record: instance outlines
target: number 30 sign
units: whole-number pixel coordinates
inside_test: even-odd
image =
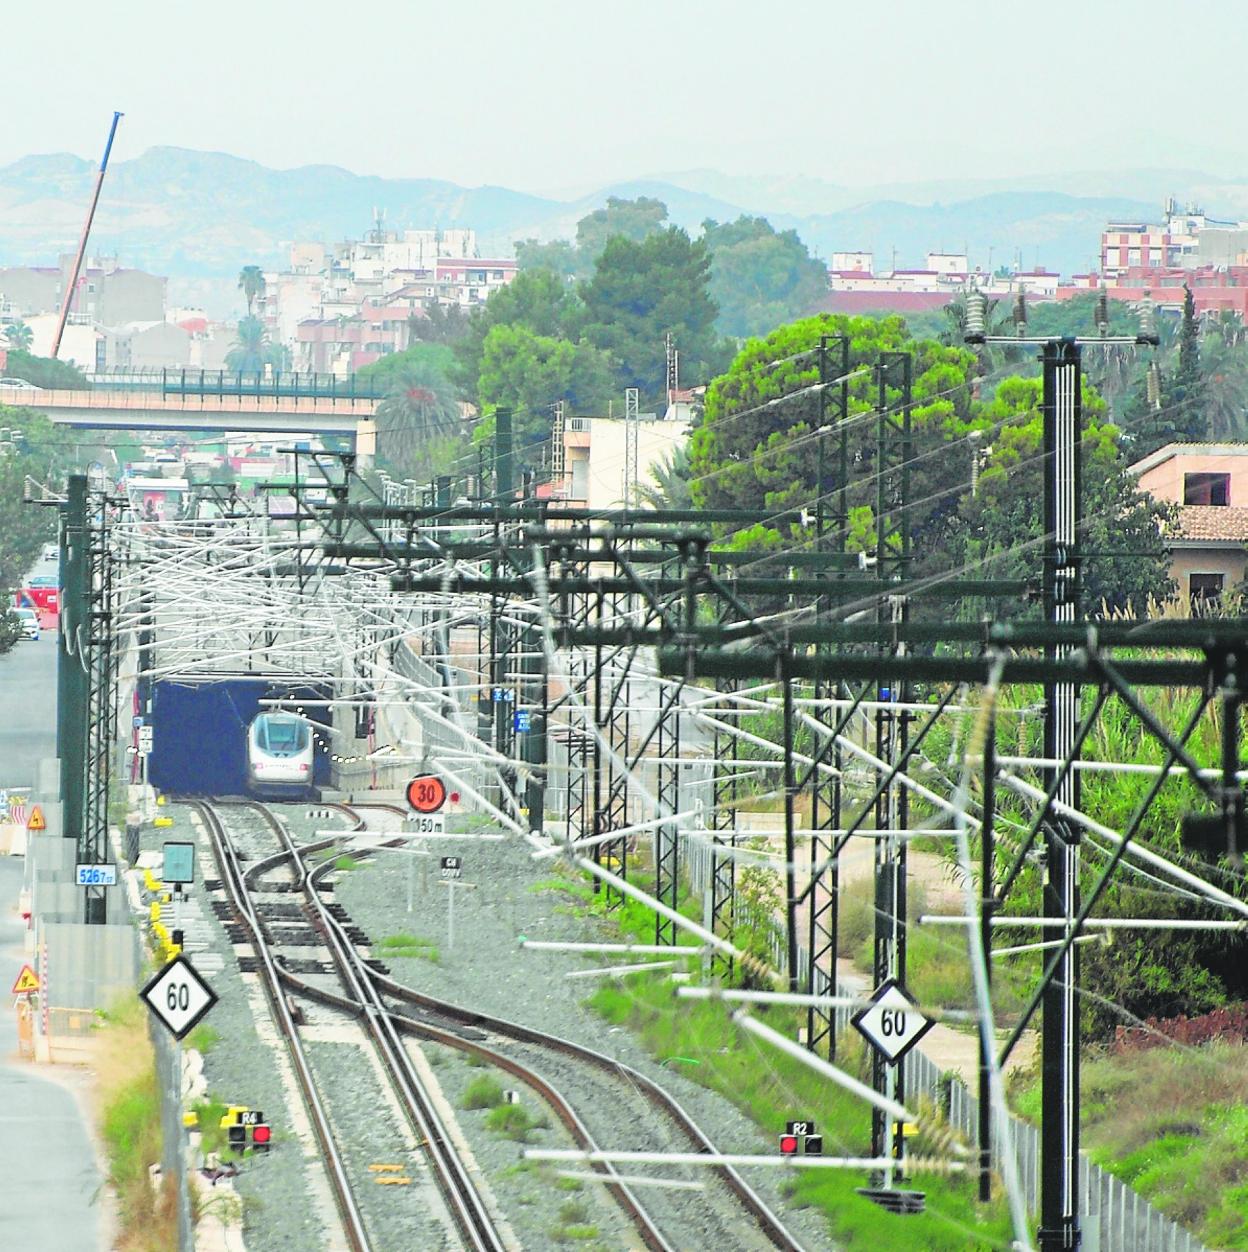
[[[436,813],[444,806],[447,796],[446,786],[438,775],[422,775],[411,779],[406,790],[406,797],[409,805],[415,812],[425,814]]]

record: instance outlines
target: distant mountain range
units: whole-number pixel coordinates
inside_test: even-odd
[[[694,230],[708,217],[724,222],[745,213],[767,216],[778,229],[793,228],[822,257],[838,250],[872,250],[880,267],[920,265],[927,250],[971,251],[972,264],[1037,263],[1068,273],[1088,268],[1097,254],[1101,227],[1111,216],[1155,220],[1165,194],[1200,199],[1214,215],[1248,213],[1248,183],[1223,180],[1195,171],[1164,170],[1077,174],[1027,179],[967,180],[852,188],[803,177],[729,176],[710,171],[691,171],[623,182],[566,200],[490,186],[467,188],[435,179],[385,179],[324,165],[278,170],[226,154],[159,146],[110,168],[93,234],[93,252],[119,255],[124,263],[175,277],[171,299],[205,303],[216,316],[237,311],[233,280],[242,264],[280,265],[290,240],[359,238],[372,224],[374,209],[384,209],[389,228],[470,226],[476,229],[482,251],[509,256],[516,239],[570,237],[579,218],[611,196],[656,196],[668,205],[671,221]],[[57,254],[74,248],[95,172],[93,162],[64,154],[26,157],[0,170],[0,265],[54,263]]]

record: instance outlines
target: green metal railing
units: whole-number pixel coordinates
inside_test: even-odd
[[[240,396],[328,400],[332,402],[377,401],[384,397],[385,391],[378,382],[358,381],[355,376],[342,377],[327,373],[292,371],[239,371],[174,368],[124,369],[94,372],[90,377],[93,389],[107,391],[149,391],[167,396],[227,397]]]

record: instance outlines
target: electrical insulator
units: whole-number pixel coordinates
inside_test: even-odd
[[[1020,290],[1016,297],[1013,312],[1013,319],[1016,333],[1020,338],[1025,334],[1028,316],[1024,291]]]
[[[972,290],[966,296],[966,317],[965,322],[967,338],[977,337],[981,338],[985,335],[986,312],[986,299],[980,290]]]
[[[1098,296],[1096,306],[1096,322],[1099,334],[1103,337],[1107,335],[1109,327],[1108,296],[1103,290]]]
[[[1145,335],[1153,335],[1156,331],[1156,322],[1155,307],[1150,298],[1145,298],[1137,307],[1141,333]]]
[[[1146,390],[1147,402],[1153,408],[1158,410],[1161,406],[1161,389],[1160,370],[1155,360],[1150,363],[1146,375]]]

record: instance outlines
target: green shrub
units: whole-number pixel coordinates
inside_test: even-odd
[[[491,1109],[486,1119],[486,1127],[518,1142],[527,1143],[533,1130],[541,1128],[545,1120],[530,1113],[524,1106],[515,1104],[500,1104]]]
[[[558,1213],[560,1224],[565,1225],[584,1224],[588,1222],[590,1216],[588,1207],[583,1201],[575,1200],[570,1200],[561,1205]]]
[[[466,1109],[494,1108],[503,1102],[503,1090],[499,1082],[487,1075],[482,1075],[473,1079],[466,1088],[461,1099],[461,1106]]]

